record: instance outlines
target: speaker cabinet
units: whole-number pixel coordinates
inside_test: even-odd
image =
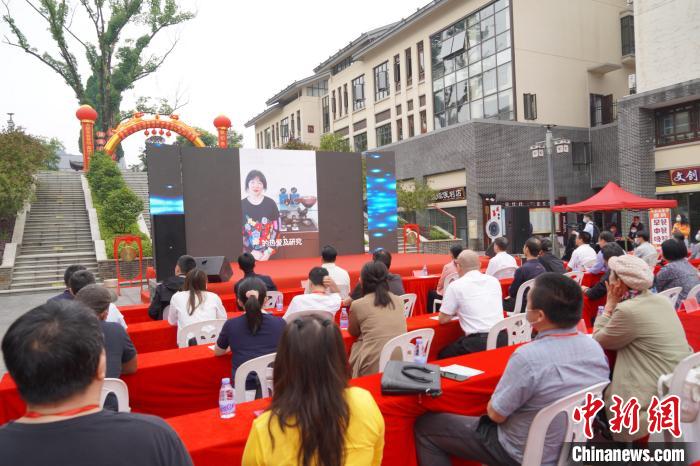
[[[512,254],[522,254],[523,247],[530,235],[531,230],[529,214],[529,207],[505,207],[506,232],[506,236],[509,242],[508,252]]]
[[[209,282],[227,282],[233,274],[230,262],[225,256],[207,256],[205,257],[196,257],[195,260],[198,268],[204,271],[207,275]]]
[[[186,254],[185,219],[185,215],[152,215],[153,237],[154,239],[153,243],[156,275],[158,281],[161,282],[167,278],[174,275],[174,269],[178,259],[182,255]]]

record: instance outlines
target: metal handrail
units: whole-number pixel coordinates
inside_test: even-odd
[[[435,204],[434,204],[430,207],[432,207],[436,210],[446,215],[451,219],[453,228],[453,233],[452,233],[454,238],[457,238],[457,226],[456,217],[448,212],[440,208]]]

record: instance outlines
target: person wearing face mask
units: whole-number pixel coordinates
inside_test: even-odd
[[[636,246],[634,250],[634,255],[644,261],[649,267],[653,271],[658,261],[658,253],[656,249],[649,241],[649,234],[645,230],[637,233],[634,241]]]
[[[672,229],[672,233],[680,233],[685,237],[686,247],[688,244],[688,238],[690,237],[691,231],[689,223],[687,217],[683,214],[678,214],[676,217],[675,222]]]
[[[631,442],[648,435],[648,410],[652,396],[657,395],[657,382],[661,375],[673,372],[679,362],[692,352],[677,313],[667,298],[650,292],[654,279],[653,274],[640,258],[629,255],[611,257],[608,262],[610,272],[607,298],[604,313],[597,317],[594,324],[593,338],[605,349],[617,352],[611,383],[604,392],[604,396],[608,419],[611,419],[612,396],[616,395],[626,401],[635,396],[640,405],[638,431],[632,432],[624,426],[620,433],[613,433],[613,440],[620,442]]]
[[[633,247],[635,239],[638,233],[645,230],[644,225],[640,221],[640,216],[634,216],[629,231],[627,239],[632,243],[631,247]],[[630,245],[627,249],[629,250]]]

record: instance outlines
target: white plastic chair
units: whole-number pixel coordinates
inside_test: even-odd
[[[688,381],[688,376],[691,370],[700,366],[700,352],[688,356],[678,363],[672,374],[661,375],[658,381],[658,394],[660,398],[670,395],[678,396],[681,400],[681,413],[686,411],[692,409],[692,405],[687,407],[684,395],[684,387]],[[699,439],[694,434],[698,432],[698,425],[700,422],[700,416],[697,416],[694,423],[684,423],[681,427],[682,437],[676,438],[667,431],[664,431],[664,441],[669,442],[695,442]],[[694,397],[694,393],[690,393],[690,397]]]
[[[310,281],[307,279],[305,280],[301,280],[301,283],[300,281],[301,286],[304,290],[305,294],[309,292],[309,285]]]
[[[444,294],[450,284],[460,278],[458,273],[453,273],[448,275],[445,279],[443,287],[443,292]],[[443,300],[441,299],[435,299],[433,302],[432,312],[435,313],[438,311],[438,305],[441,305]]]
[[[568,453],[567,442],[585,442],[586,440],[583,434],[584,422],[574,423],[572,415],[574,409],[585,401],[587,393],[591,393],[595,396],[600,396],[609,382],[601,382],[569,395],[540,410],[531,423],[523,457],[522,466],[541,466],[545,437],[552,420],[562,412],[566,412],[567,428],[558,461],[559,466],[567,465]]]
[[[686,312],[691,313],[700,310],[700,285],[697,285],[691,289],[686,298],[683,302]]]
[[[283,318],[287,323],[295,319],[304,317],[306,316],[315,315],[320,317],[329,319],[333,321],[335,317],[335,313],[325,310],[304,310],[298,311],[292,313],[286,312]]]
[[[682,287],[675,287],[662,291],[657,294],[662,295],[666,297],[670,300],[673,307],[675,308],[680,294],[682,291]]]
[[[414,293],[407,293],[400,296],[403,301],[404,309],[404,316],[407,318],[411,317],[414,309],[417,298],[417,295]]]
[[[164,308],[163,313],[162,320],[164,321],[168,321],[168,319],[171,307],[170,305],[169,305]]]
[[[509,278],[513,278],[516,271],[518,267],[512,266],[511,267],[507,267],[497,270],[493,275],[493,277],[498,279]]]
[[[246,390],[246,382],[247,378],[250,373],[256,373],[261,386],[262,398],[266,398],[272,395],[273,387],[273,370],[272,366],[276,357],[276,353],[272,353],[252,359],[242,364],[236,371],[234,382],[234,398],[236,403],[240,403],[253,400],[255,397],[255,390]]]
[[[500,332],[506,330],[508,337],[508,341],[507,346],[531,341],[532,335],[532,328],[526,317],[526,313],[519,313],[504,319],[493,326],[489,331],[487,339],[486,350],[495,349],[497,346],[497,339]]]
[[[402,354],[402,361],[412,361],[414,357],[415,347],[414,341],[419,337],[423,338],[424,352],[427,356],[429,352],[430,348],[435,331],[429,327],[424,329],[419,329],[409,332],[403,334],[393,338],[386,343],[381,351],[379,363],[379,372],[383,372],[386,365],[390,359],[395,349],[400,347]]]
[[[131,410],[129,404],[129,394],[128,387],[123,380],[116,378],[105,378],[104,381],[101,392],[100,401],[100,406],[103,407],[107,396],[111,393],[115,395],[117,399],[119,412],[130,412]]]
[[[177,343],[179,348],[185,348],[189,346],[189,341],[191,338],[195,338],[198,345],[214,343],[218,337],[221,330],[226,320],[224,319],[214,319],[190,324],[178,330],[177,335]]]
[[[565,273],[564,275],[571,278],[575,281],[581,286],[585,273],[584,271],[573,271],[571,272]]]
[[[263,304],[263,308],[268,309],[275,308],[277,303],[279,299],[283,299],[283,293],[278,291],[267,291],[265,300]]]
[[[516,297],[515,304],[513,312],[506,313],[510,316],[519,313],[523,312],[523,303],[525,298],[525,294],[534,284],[535,279],[531,279],[521,284],[517,292]]]

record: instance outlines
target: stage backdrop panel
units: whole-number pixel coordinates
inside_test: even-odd
[[[181,154],[187,247],[187,253],[195,257],[210,256],[225,256],[234,261],[243,249],[240,232],[241,203],[232,201],[241,197],[240,185],[236,181],[239,176],[239,150],[234,149],[182,147]]]
[[[369,245],[371,251],[378,248],[386,249],[391,252],[396,252],[398,248],[397,237],[397,205],[395,167],[395,157],[393,152],[366,152],[366,172],[368,225]]]
[[[329,244],[334,246],[340,254],[356,254],[364,252],[364,226],[362,196],[362,159],[360,153],[316,152],[316,165],[318,197],[323,203],[319,213],[320,247]]]

